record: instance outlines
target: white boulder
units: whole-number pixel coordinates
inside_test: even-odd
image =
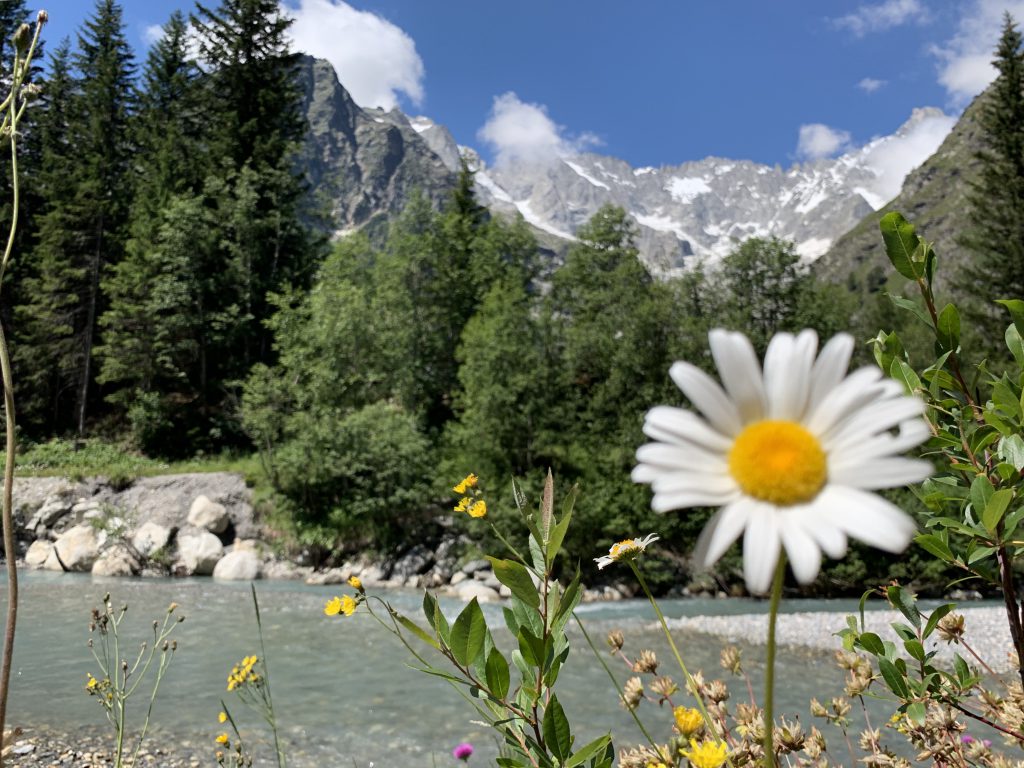
[[[219,560],[223,557],[224,551],[223,545],[217,537],[208,531],[203,530],[192,533],[182,533],[177,537],[179,569],[186,574],[208,575],[212,573]]]
[[[156,551],[166,547],[171,535],[171,530],[163,525],[149,521],[140,526],[132,538],[132,545],[142,556],[149,557]]]
[[[44,539],[37,539],[31,544],[24,557],[26,565],[35,568],[41,568],[50,556],[53,548],[53,543]]]
[[[192,502],[187,520],[188,524],[196,527],[205,529],[212,533],[223,533],[227,528],[231,520],[224,505],[214,502],[205,495],[200,495]]]
[[[260,562],[255,552],[249,549],[231,551],[217,563],[212,576],[216,579],[250,581],[259,578]]]
[[[44,569],[62,571],[61,562],[68,571],[89,572],[99,556],[100,550],[107,538],[107,533],[88,524],[79,524],[67,530],[56,540],[51,554],[43,565]]]

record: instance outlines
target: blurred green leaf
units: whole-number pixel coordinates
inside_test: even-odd
[[[924,276],[923,265],[914,264],[913,257],[918,247],[919,238],[915,233],[915,227],[898,212],[890,212],[880,219],[879,225],[885,245],[887,255],[893,266],[900,275],[909,279],[916,280]]]

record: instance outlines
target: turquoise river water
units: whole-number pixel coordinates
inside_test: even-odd
[[[465,740],[478,749],[470,764],[492,764],[498,746],[488,729],[473,721],[477,714],[443,680],[413,671],[406,650],[367,615],[329,619],[321,612],[326,599],[340,591],[337,587],[314,587],[292,582],[257,582],[276,709],[292,756],[290,766],[452,766],[451,747]],[[94,579],[88,575],[23,573],[9,720],[16,725],[95,730],[106,722],[99,704],[84,693],[87,672],[97,672],[87,644],[90,611],[109,590],[116,605],[129,604],[129,616],[122,634],[131,648],[147,638],[151,622],[174,600],[187,619],[175,632],[179,647],[154,709],[154,740],[182,738],[192,742],[209,741],[212,756],[222,698],[258,744],[257,722],[224,689],[230,667],[245,655],[259,653],[249,585],[200,579]],[[618,706],[615,692],[578,631],[574,630],[572,655],[558,682],[559,697],[581,740],[612,730],[618,746],[642,741],[631,717]],[[798,715],[809,728],[808,699],[841,694],[841,675],[827,654],[785,649],[780,653],[778,711]],[[601,648],[607,631],[620,627],[627,636],[627,653],[650,647],[658,652],[665,674],[677,671],[648,604],[638,601],[581,605],[579,615]],[[668,616],[762,612],[767,604],[755,600],[666,599],[661,606]],[[676,639],[691,670],[704,668],[710,677],[725,675],[718,665],[719,640],[680,632]],[[644,721],[660,739],[670,732],[671,713],[644,702]],[[420,592],[389,591],[383,595],[406,614],[420,620]],[[855,601],[788,601],[786,610],[854,611]],[[763,649],[755,645],[742,649],[755,686],[761,686]],[[509,641],[497,604],[484,607],[499,646]],[[746,700],[746,685],[736,679],[729,683],[734,698]],[[611,662],[621,683],[630,675],[623,662]],[[454,618],[461,604],[442,599],[445,612]],[[147,695],[133,699],[136,716],[145,708]],[[839,733],[830,734],[838,748]]]

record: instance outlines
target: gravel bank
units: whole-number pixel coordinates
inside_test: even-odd
[[[959,610],[966,622],[966,637],[974,651],[996,671],[1005,671],[1015,668],[1010,657],[1012,649],[1005,611],[1000,607],[976,607]],[[812,612],[779,614],[776,631],[779,644],[831,651],[841,648],[841,642],[835,633],[846,627],[847,613]],[[668,623],[671,628],[710,634],[734,642],[761,644],[766,643],[768,618],[766,614],[745,614],[728,616],[700,616],[669,619]],[[871,611],[866,613],[866,628],[886,639],[902,643],[889,624],[906,619],[896,611]],[[963,648],[947,646],[945,642],[932,640],[927,650],[938,649],[940,659],[952,659],[953,652],[958,650],[972,666],[977,664]]]
[[[52,727],[28,727],[14,739],[10,752],[5,752],[4,765],[13,768],[105,768],[113,765],[112,738],[109,731],[88,728],[68,732]],[[197,768],[214,763],[212,745],[189,743],[179,740],[161,741],[158,737],[148,741],[139,754],[138,768]]]

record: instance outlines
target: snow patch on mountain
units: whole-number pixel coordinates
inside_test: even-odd
[[[712,191],[706,180],[702,178],[683,177],[685,178],[672,177],[664,189],[670,194],[672,198],[681,203],[690,203],[697,197]]]

